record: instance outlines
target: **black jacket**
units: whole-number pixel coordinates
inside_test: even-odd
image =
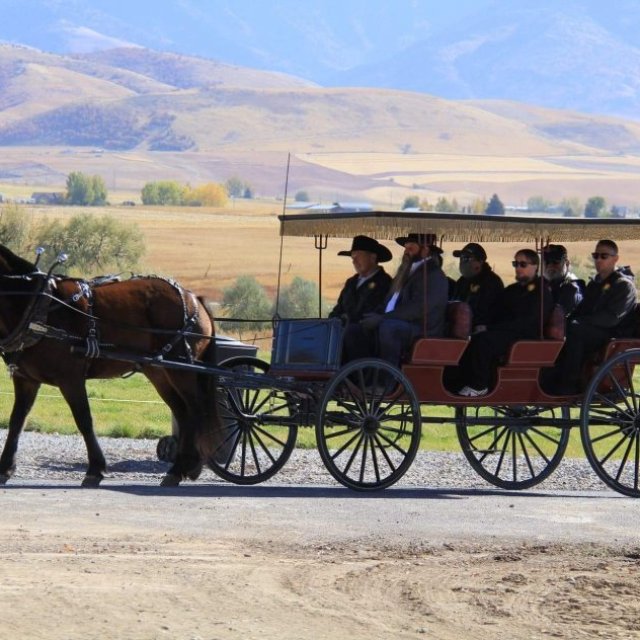
[[[569,320],[611,330],[611,336],[626,335],[629,330],[627,326],[633,317],[632,313],[635,308],[637,296],[636,288],[632,280],[616,270],[604,280],[600,280],[598,276],[589,282],[582,301],[571,315]]]
[[[549,318],[553,305],[551,293],[547,282],[538,278],[530,283],[524,285],[517,282],[505,288],[499,302],[499,319],[487,326],[490,331],[501,331],[509,333],[516,339],[536,339],[541,338],[541,331],[542,325]],[[542,306],[540,299],[541,283],[543,293]],[[542,309],[542,324],[539,318]]]
[[[397,319],[410,322],[421,328],[424,324],[425,302],[425,290],[426,292],[426,316],[427,336],[434,337],[444,336],[445,326],[445,314],[448,301],[448,281],[443,271],[434,260],[428,259],[425,266],[420,264],[410,276],[401,290],[394,309],[385,314],[386,303],[391,296],[390,294],[378,311],[384,314],[385,319]],[[426,272],[426,288],[425,285],[425,270]]]
[[[577,278],[573,273],[568,273],[564,278],[557,280],[553,280],[549,281],[554,303],[562,305],[566,315],[571,314],[583,298],[586,286],[584,281]]]
[[[489,265],[485,262],[480,272],[472,278],[461,277],[457,280],[452,299],[468,303],[472,311],[472,325],[489,325],[499,317],[499,301],[505,286],[500,277],[493,271]]]
[[[359,276],[356,274],[347,280],[340,294],[336,305],[328,317],[347,318],[349,322],[357,322],[361,320],[364,314],[377,310],[387,296],[392,279],[380,266],[379,270],[359,287],[357,285]]]

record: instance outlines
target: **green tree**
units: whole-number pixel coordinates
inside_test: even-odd
[[[7,203],[0,208],[0,244],[4,245],[15,252],[20,253],[25,249],[29,236],[31,221],[24,210],[18,205],[14,203]]]
[[[269,300],[263,286],[259,284],[253,276],[240,276],[232,287],[224,289],[221,307],[226,316],[232,318],[240,320],[248,320],[248,322],[242,322],[234,320],[220,322],[221,326],[224,330],[236,331],[241,337],[243,330],[259,331],[266,328],[270,322],[264,320],[271,317],[271,308],[272,304]]]
[[[552,204],[551,202],[540,195],[536,195],[528,198],[527,203],[527,209],[530,211],[538,211],[542,212],[546,211]]]
[[[593,196],[588,199],[584,209],[584,216],[589,218],[593,218],[600,217],[606,209],[606,202],[604,198],[600,196]]]
[[[436,203],[435,208],[435,212],[453,212],[454,210],[452,203],[450,203],[446,197],[440,197]]]
[[[66,196],[66,200],[69,204],[85,206],[92,205],[101,205],[106,203],[107,199],[107,190],[103,180],[99,175],[89,176],[80,172],[73,172],[67,176],[66,186],[67,190]]]
[[[103,205],[107,203],[108,192],[104,181],[101,176],[95,175],[91,177],[91,185],[93,193],[93,201],[89,204],[96,205]]]
[[[564,217],[577,217],[584,208],[579,198],[575,197],[565,198],[560,202],[560,207]]]
[[[280,316],[284,318],[307,318],[318,317],[319,312],[318,305],[318,290],[317,285],[313,282],[297,276],[292,279],[291,284],[283,289],[280,295],[279,305],[277,311]],[[321,303],[323,312],[327,307],[324,299]]]
[[[415,209],[420,208],[420,200],[418,196],[414,195],[406,197],[402,206],[402,210],[409,209]]]
[[[48,256],[54,257],[63,252],[69,256],[65,264],[66,268],[80,270],[85,275],[99,275],[109,269],[132,269],[144,253],[144,243],[142,234],[136,225],[121,222],[115,218],[107,215],[100,217],[87,214],[74,216],[65,224],[58,220],[43,225],[33,233],[38,245],[45,247]]]
[[[225,185],[227,192],[230,197],[235,197],[239,198],[244,196],[245,190],[250,186],[236,176],[233,176],[226,181]]]
[[[485,210],[485,214],[492,215],[504,215],[505,211],[504,206],[497,194],[493,194]]]
[[[144,205],[168,205],[179,206],[184,204],[187,187],[182,185],[175,181],[158,181],[146,183],[142,188],[141,198]]]

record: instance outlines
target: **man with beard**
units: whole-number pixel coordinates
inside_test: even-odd
[[[571,272],[566,248],[562,245],[550,244],[543,249],[544,265],[544,275],[550,285],[554,303],[559,304],[563,307],[565,315],[569,315],[582,300],[586,283]]]
[[[364,332],[359,323],[365,314],[373,312],[381,306],[388,293],[392,279],[379,264],[390,261],[393,256],[389,250],[374,239],[363,235],[353,237],[351,250],[338,252],[338,256],[350,256],[356,273],[346,281],[335,306],[328,316],[332,318],[341,318],[344,324],[343,358],[345,362],[371,354],[374,348],[373,336],[369,333]]]
[[[500,358],[506,356],[511,345],[518,340],[539,338],[541,325],[547,320],[552,308],[551,293],[547,283],[538,275],[539,257],[535,251],[528,249],[521,249],[516,253],[512,264],[515,269],[515,282],[504,289],[499,302],[499,318],[474,334],[461,359],[460,366],[460,375],[466,384],[458,392],[460,396],[475,397],[487,394],[492,381],[491,379]]]
[[[387,300],[377,313],[365,315],[361,323],[366,330],[377,329],[379,357],[397,366],[408,353],[416,339],[423,336],[440,337],[444,335],[445,313],[448,300],[448,282],[437,261],[432,258],[430,246],[435,244],[435,237],[431,234],[410,233],[405,237],[396,238],[396,242],[404,248],[403,260],[394,278]]]
[[[483,331],[496,319],[500,309],[498,304],[504,288],[501,278],[495,273],[487,262],[487,255],[483,247],[476,243],[469,243],[461,249],[453,251],[453,256],[459,258],[459,269],[461,276],[456,282],[452,297],[452,300],[462,301],[468,303],[472,312],[472,333]]]

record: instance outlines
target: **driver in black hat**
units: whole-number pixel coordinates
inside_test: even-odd
[[[330,318],[341,318],[345,326],[343,340],[343,361],[345,362],[364,357],[369,357],[376,353],[376,334],[362,326],[361,321],[365,315],[373,312],[381,306],[387,295],[392,281],[391,277],[378,263],[391,261],[392,255],[390,251],[374,239],[363,235],[354,236],[350,251],[340,251],[338,255],[351,257],[356,274],[347,280],[340,294],[336,305],[329,315]]]
[[[328,316],[332,318],[343,318],[345,324],[359,322],[365,314],[373,311],[383,303],[391,284],[391,277],[380,264],[392,260],[391,251],[374,239],[363,235],[358,235],[353,238],[351,250],[338,252],[338,256],[350,256],[356,273],[346,281],[335,306]]]

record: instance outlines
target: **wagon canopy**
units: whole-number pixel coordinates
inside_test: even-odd
[[[617,241],[640,239],[640,219],[603,218],[573,218],[544,216],[503,216],[454,213],[375,211],[352,213],[300,213],[280,215],[280,235],[285,236],[307,236],[352,237],[361,233],[380,239],[391,239],[413,233],[435,233],[441,241],[470,242],[523,242],[538,239],[554,242],[596,241],[603,238],[613,238]]]

